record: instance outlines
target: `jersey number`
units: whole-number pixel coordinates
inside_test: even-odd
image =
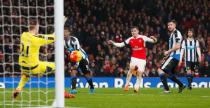
[[[29,46],[27,44],[25,47],[23,43],[21,43],[20,52],[21,50],[21,56],[28,57],[29,51]]]

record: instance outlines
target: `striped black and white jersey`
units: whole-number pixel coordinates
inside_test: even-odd
[[[181,31],[176,30],[170,34],[169,43],[169,49],[171,49],[177,44],[181,44],[183,38],[180,32]],[[177,49],[177,50],[170,53],[170,56],[179,60],[180,58],[180,49]]]
[[[66,40],[65,41],[65,49],[66,49],[71,52],[71,51],[78,50],[82,52],[83,59],[86,59],[89,63],[88,57],[86,53],[81,47],[77,38],[73,36],[71,36]]]
[[[187,39],[183,40],[181,48],[182,51],[181,52],[182,56],[184,52],[184,55],[185,61],[192,62],[198,62],[198,59],[200,54],[198,54],[199,52],[198,53],[197,48],[201,47],[199,45],[199,41],[195,39]]]

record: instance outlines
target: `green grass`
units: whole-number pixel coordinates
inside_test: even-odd
[[[190,91],[186,89],[183,93],[177,93],[177,89],[171,89],[173,93],[167,94],[162,93],[162,89],[155,89],[150,88],[146,89],[146,88],[142,89],[139,93],[135,94],[131,88],[129,92],[125,92],[121,89],[102,88],[104,89],[96,89],[96,93],[94,94],[90,94],[88,93],[88,89],[78,89],[78,94],[76,94],[76,98],[72,99],[66,99],[65,102],[66,108],[68,107],[93,108],[210,108],[210,89],[203,89],[205,88],[199,89],[194,89]],[[22,93],[22,99],[26,100],[31,99],[37,100],[38,99],[42,101],[36,102],[31,102],[31,103],[27,101],[22,103],[26,106],[31,104],[34,106],[37,104],[46,104],[50,105],[52,102],[54,96],[53,94],[54,90],[52,89],[47,90],[50,91],[47,100],[46,97],[47,95],[43,93],[39,95],[35,92],[30,95],[30,94],[26,93]],[[11,103],[11,89],[7,89],[7,92],[5,96],[7,101]],[[19,108],[18,103],[20,106],[21,100],[20,96],[18,99],[14,101],[15,106],[14,104],[13,108]],[[0,97],[1,101],[3,100],[2,89]],[[12,106],[7,105],[6,108],[10,108]],[[37,89],[33,89],[33,91],[38,91]],[[44,88],[43,90],[39,90],[44,92],[45,90]],[[48,100],[48,102],[44,101]],[[24,90],[27,91],[29,90]]]

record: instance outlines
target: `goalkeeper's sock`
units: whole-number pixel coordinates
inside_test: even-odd
[[[72,77],[71,81],[72,89],[76,89],[77,77],[75,76],[76,77]]]
[[[163,88],[164,86],[165,91],[169,91],[169,87],[167,83],[167,78],[165,74],[166,73],[162,73],[159,75],[162,83],[163,83]]]
[[[191,87],[191,85],[193,78],[192,74],[187,74],[188,86],[189,87]]]
[[[126,84],[124,85],[128,86],[130,82],[132,75],[131,71],[129,70],[127,74],[126,80]]]
[[[91,76],[90,78],[86,77],[86,79],[90,87],[90,89],[94,89],[94,87],[93,82]]]
[[[25,75],[21,75],[21,79],[19,83],[17,88],[16,89],[16,90],[20,90],[20,92],[28,81],[29,79],[29,77]]]

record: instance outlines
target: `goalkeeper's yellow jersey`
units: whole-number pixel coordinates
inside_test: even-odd
[[[33,34],[29,32],[25,32],[23,33],[22,34],[20,40],[20,47],[19,64],[21,66],[32,67],[37,65],[39,62],[39,51],[41,46],[52,43],[53,41],[54,43],[54,40],[55,36],[53,35],[43,35],[41,34],[37,35],[33,35]]]

